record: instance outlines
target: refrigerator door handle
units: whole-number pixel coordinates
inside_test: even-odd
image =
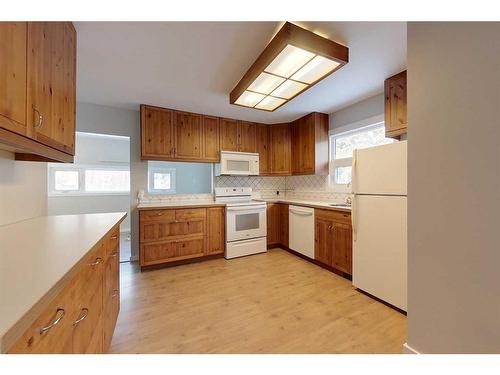
[[[357,224],[356,205],[356,200],[357,196],[355,195],[353,195],[352,200],[351,207],[351,211],[352,231],[352,236],[354,243],[357,239]]]

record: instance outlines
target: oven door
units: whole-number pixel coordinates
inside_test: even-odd
[[[231,206],[226,208],[226,234],[227,242],[263,237],[265,237],[267,233],[266,216],[266,206],[254,206]]]

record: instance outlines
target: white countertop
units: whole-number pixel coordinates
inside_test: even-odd
[[[35,218],[4,226],[0,226],[0,340],[4,338],[5,333],[11,328],[47,293],[117,224],[121,222],[126,216],[125,212],[117,213],[47,216]]]
[[[150,209],[172,208],[181,207],[200,207],[221,206],[225,206],[225,203],[217,202],[213,200],[208,200],[195,199],[191,200],[178,200],[150,202],[139,203],[137,207],[139,210]]]
[[[284,199],[278,198],[273,198],[269,199],[258,199],[270,203],[280,203],[296,205],[311,207],[317,208],[334,210],[336,211],[351,212],[351,207],[345,207],[331,206],[332,202],[308,200]]]

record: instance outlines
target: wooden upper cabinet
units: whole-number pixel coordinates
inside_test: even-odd
[[[291,124],[292,150],[292,174],[297,175],[311,175],[313,174],[324,175],[328,174],[328,114],[314,112],[295,121]]]
[[[31,137],[44,144],[70,154],[74,154],[75,123],[76,71],[76,33],[72,24],[64,22],[28,22],[27,49],[27,112],[28,136],[32,128]]]
[[[26,51],[27,25],[25,22],[0,22],[0,127],[22,135],[27,135],[26,118],[26,62],[27,64]]]
[[[238,131],[238,120],[236,120],[221,118],[220,121],[220,143],[221,151],[238,151],[239,144]]]
[[[151,106],[141,105],[141,158],[144,160],[152,159],[150,160],[165,160],[172,159],[174,155],[173,136],[173,111],[166,109]]]
[[[270,150],[270,126],[265,124],[258,124],[256,127],[257,151],[259,154],[259,175],[269,175],[271,172],[271,164],[270,159],[271,155]]]
[[[387,137],[397,137],[407,132],[407,72],[403,71],[385,80],[384,86],[385,96],[385,131]]]
[[[239,142],[238,151],[243,152],[249,152],[253,153],[257,152],[256,135],[257,124],[251,122],[241,121],[239,123],[238,136]]]
[[[208,116],[202,115],[202,127],[203,135],[202,139],[203,141],[202,158],[207,161],[219,162],[220,158],[220,137],[219,118],[212,116]]]
[[[285,122],[285,124],[270,125],[271,162],[271,173],[274,175],[291,175],[291,130],[289,124]]]
[[[203,144],[202,135],[202,122],[201,120],[202,116],[197,114],[174,111],[174,132],[175,136],[174,151],[175,158],[179,160],[200,160],[202,157],[202,150]]]

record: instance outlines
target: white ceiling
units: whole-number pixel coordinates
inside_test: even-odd
[[[356,102],[382,92],[384,79],[406,68],[406,22],[296,22],[302,26],[349,47],[349,64],[272,113],[229,105],[229,93],[281,26],[281,22],[75,22],[78,34],[77,81],[77,101],[137,109],[141,103],[201,113],[267,123],[289,121],[313,111],[331,113]]]

